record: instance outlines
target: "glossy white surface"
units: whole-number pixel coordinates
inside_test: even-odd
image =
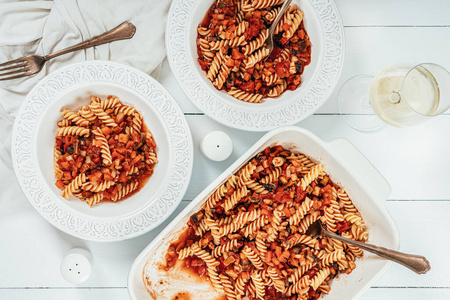
[[[430,273],[420,276],[401,266],[392,264],[384,275],[375,282],[372,287],[361,296],[360,300],[389,300],[450,299],[450,262],[448,258],[450,218],[450,155],[450,117],[448,113],[422,125],[404,129],[385,127],[374,133],[362,133],[350,128],[337,114],[336,89],[330,99],[312,116],[298,124],[326,141],[341,137],[347,138],[368,158],[390,183],[392,191],[386,206],[398,226],[401,240],[400,251],[424,255],[429,259],[432,267]],[[25,204],[0,212],[0,265],[4,271],[0,273],[0,299],[67,300],[128,299],[126,287],[128,272],[134,259],[170,221],[167,221],[155,230],[140,237],[125,241],[110,243],[85,242],[61,232],[49,224],[29,205]],[[425,1],[397,0],[336,0],[345,25],[346,53],[344,68],[338,87],[352,76],[363,74],[375,75],[383,66],[399,62],[435,62],[450,68],[450,59],[448,53],[450,46],[450,20],[448,16],[450,2],[446,0]],[[199,112],[183,93],[166,64],[160,79],[185,112],[194,140],[194,166],[192,179],[183,201],[174,213],[172,218],[188,205],[192,199],[261,137],[264,133],[249,133],[224,127]],[[60,274],[59,267],[62,258],[68,250],[76,246],[84,246],[92,252],[94,258],[91,277],[83,284],[74,286],[66,282]],[[214,163],[201,156],[198,146],[203,136],[211,130],[223,130],[233,138],[234,149],[230,158],[222,162]]]

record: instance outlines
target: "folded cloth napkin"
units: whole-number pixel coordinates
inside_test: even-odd
[[[149,74],[157,70],[165,56],[164,39],[165,23],[171,0],[136,0],[132,1],[114,0],[65,0],[43,1],[8,1],[0,0],[0,63],[31,54],[45,55],[68,47],[103,33],[115,27],[125,21],[129,21],[135,25],[137,29],[133,38],[129,40],[119,41],[58,57],[46,63],[40,73],[33,76],[7,81],[0,81],[0,208],[10,207],[27,201],[18,184],[13,169],[10,150],[12,129],[15,116],[26,95],[36,83],[49,73],[63,66],[86,60],[109,60],[133,66]]]

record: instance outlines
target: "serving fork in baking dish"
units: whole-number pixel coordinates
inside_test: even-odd
[[[115,41],[132,38],[136,32],[136,28],[131,22],[124,22],[112,30],[111,30],[75,45],[61,50],[48,55],[42,56],[34,54],[0,64],[0,81],[14,79],[36,74],[42,69],[45,62],[58,56],[79,50],[81,50],[95,46],[97,46]]]
[[[320,220],[318,220],[309,226],[306,235],[312,236],[314,238],[321,236],[327,236],[327,237],[341,241],[377,255],[381,257],[400,264],[410,269],[418,274],[424,274],[430,270],[431,268],[429,261],[423,256],[403,253],[395,250],[388,249],[370,244],[357,241],[340,236],[324,229]]]

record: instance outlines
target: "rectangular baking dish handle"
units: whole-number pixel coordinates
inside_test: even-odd
[[[338,138],[328,143],[331,150],[335,153],[338,159],[352,174],[355,178],[359,179],[360,183],[366,190],[370,194],[377,195],[377,201],[385,208],[385,203],[391,192],[391,188],[388,182],[383,176],[375,167],[351,142],[344,138]]]
[[[372,195],[378,208],[385,212],[386,216],[388,216],[386,220],[389,224],[389,228],[393,228],[393,241],[394,245],[391,248],[398,251],[400,247],[400,239],[398,227],[386,207],[386,202],[391,192],[391,187],[387,181],[383,176],[367,158],[350,142],[344,138],[339,138],[328,143],[331,151],[335,153],[338,160],[340,162],[351,172],[351,176],[357,179],[362,187],[367,193],[368,195]]]

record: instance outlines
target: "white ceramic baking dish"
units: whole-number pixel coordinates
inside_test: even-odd
[[[171,241],[177,238],[180,233],[186,228],[186,223],[191,215],[199,210],[203,203],[213,191],[255,155],[268,146],[279,144],[293,151],[297,151],[307,155],[317,162],[321,162],[324,166],[326,171],[336,183],[345,188],[366,222],[369,234],[369,242],[378,245],[397,250],[399,249],[399,237],[397,227],[386,208],[385,202],[391,190],[387,181],[364,156],[361,152],[346,139],[340,138],[326,143],[308,131],[298,127],[290,126],[273,130],[266,134],[239,159],[225,171],[190,203],[142,252],[135,260],[129,273],[128,284],[129,296],[134,300],[157,299],[174,299],[177,294],[183,300],[183,292],[188,294],[189,299],[218,299],[211,285],[205,279],[199,280],[193,275],[185,271],[172,269],[168,272],[163,269],[165,253]],[[363,258],[356,261],[357,268],[349,275],[342,274],[331,281],[331,292],[323,298],[329,300],[356,299],[386,270],[390,263],[371,254],[366,252]],[[154,292],[155,299],[147,292],[143,280],[143,272],[148,260],[147,271],[151,276],[152,288]]]

